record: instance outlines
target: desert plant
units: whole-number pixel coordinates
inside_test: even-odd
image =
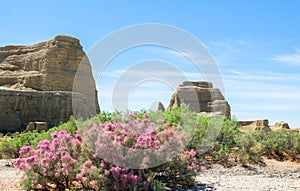
[[[191,179],[198,173],[199,167],[195,160],[196,151],[190,150],[184,150],[185,146],[183,142],[186,137],[182,127],[178,126],[172,126],[168,123],[158,123],[158,125],[169,127],[162,130],[158,131],[155,123],[150,122],[148,118],[148,114],[144,113],[142,117],[134,113],[129,113],[126,117],[119,122],[106,121],[105,123],[97,123],[89,121],[87,127],[78,130],[83,134],[83,139],[78,133],[73,136],[65,131],[53,132],[49,140],[43,140],[38,143],[36,148],[29,146],[22,147],[19,152],[20,157],[13,161],[15,165],[26,172],[26,178],[22,185],[27,189],[59,189],[59,190],[76,188],[80,189],[129,190],[146,190],[150,188],[155,190],[159,190],[165,185],[173,181],[182,182],[187,179]],[[118,155],[123,152],[122,147],[130,148],[134,152],[129,155]],[[130,162],[126,164],[140,163],[140,168],[127,168],[125,161]],[[171,151],[160,155],[166,150],[165,146],[171,146]],[[150,165],[151,161],[155,161],[157,165]],[[164,156],[171,160],[165,161],[164,162]],[[71,124],[72,130],[75,124]]]
[[[21,133],[22,134],[18,133],[15,134],[11,137],[3,138],[3,139],[0,143],[0,158],[11,159],[17,158],[19,155],[19,151],[22,146],[32,145],[34,141],[39,135],[40,134],[36,131],[31,131],[33,132]]]
[[[38,188],[43,189],[53,189],[50,183],[55,183],[55,189],[60,190],[71,189],[73,181],[75,181],[79,173],[82,176],[92,172],[95,173],[98,169],[94,166],[93,166],[89,160],[84,161],[83,146],[81,136],[77,134],[73,137],[65,131],[61,131],[58,132],[51,133],[52,141],[46,140],[39,142],[38,146],[36,150],[29,146],[25,146],[20,149],[20,158],[13,160],[15,166],[25,171],[27,177],[23,183],[23,186],[27,189],[34,189]],[[85,184],[85,179],[80,179],[84,189],[97,189],[97,184],[91,184],[91,181]],[[86,186],[92,186],[87,188]]]
[[[4,137],[0,143],[0,158],[14,159],[19,157],[19,151],[22,146],[32,146],[33,148],[37,148],[39,142],[43,140],[50,140],[51,138],[51,134],[56,131],[64,130],[74,136],[76,134],[77,128],[77,123],[75,119],[71,116],[69,121],[65,123],[63,123],[56,127],[54,127],[47,131],[47,132],[43,131],[39,133],[36,131],[31,131],[24,133],[16,133],[11,137],[5,138]]]
[[[300,154],[300,136],[296,133],[283,129],[284,130],[276,131],[272,131],[264,133],[261,133],[260,136],[256,136],[258,137],[258,141],[262,144],[262,148],[264,152],[264,154],[270,158],[275,157],[279,157],[283,159],[287,157],[289,157],[295,160],[297,155]]]
[[[167,123],[160,124],[158,125],[169,127],[163,130],[158,131],[155,123],[150,122],[148,119],[148,114],[144,114],[144,118],[137,117],[136,113],[130,113],[126,118],[127,123],[115,123],[107,122],[103,124],[98,124],[92,123],[87,126],[87,128],[83,129],[83,135],[84,139],[88,140],[87,145],[105,160],[113,161],[122,166],[126,166],[134,164],[139,164],[143,167],[149,168],[149,171],[156,172],[163,171],[165,181],[175,180],[178,179],[178,175],[190,176],[194,176],[198,167],[194,162],[193,157],[187,157],[183,159],[181,151],[185,148],[184,141],[186,139],[185,134],[181,127],[173,127]],[[163,164],[168,165],[161,168],[152,167],[151,161],[155,161],[155,164]],[[165,146],[171,147],[169,153],[161,149],[166,149]],[[171,163],[165,163],[167,162],[166,158],[170,158],[174,157]],[[189,155],[188,151],[183,151],[184,155]],[[130,150],[130,154],[128,156],[128,150]],[[176,153],[180,154],[176,157]]]
[[[262,156],[263,152],[261,144],[257,139],[257,137],[260,132],[254,132],[250,133],[241,133],[237,136],[235,138],[235,142],[236,140],[238,150],[235,152],[238,162],[239,162],[244,165],[245,165],[250,162],[258,163],[258,162],[262,161]]]

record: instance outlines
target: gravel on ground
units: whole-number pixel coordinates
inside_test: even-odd
[[[300,164],[287,161],[283,162],[265,159],[265,166],[254,165],[246,167],[236,166],[229,168],[225,168],[219,165],[213,165],[211,168],[200,174],[196,178],[197,186],[172,189],[172,191],[200,191],[250,191],[300,191]],[[22,178],[24,173],[9,165],[9,160],[0,160],[0,191],[21,191],[18,185]]]

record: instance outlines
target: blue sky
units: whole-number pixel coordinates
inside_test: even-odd
[[[299,1],[195,1],[97,1],[85,1],[31,0],[23,1],[9,0],[1,2],[0,20],[1,25],[0,36],[0,46],[11,44],[31,44],[50,39],[59,34],[67,34],[80,39],[85,51],[89,52],[93,45],[105,36],[117,30],[131,25],[147,23],[158,23],[175,26],[184,30],[198,38],[208,49],[218,64],[223,77],[225,89],[224,93],[232,108],[232,114],[241,120],[262,119],[267,118],[272,123],[283,120],[295,127],[300,127],[300,24]],[[103,73],[101,80],[97,80],[97,85],[100,92],[100,108],[107,110],[111,109],[110,103],[114,82],[122,72],[133,63],[142,60],[152,58],[166,60],[173,63],[179,70],[184,71],[190,80],[201,80],[202,76],[187,60],[169,51],[164,51],[156,47],[145,47],[128,51],[114,59],[108,68]],[[166,106],[174,89],[156,81],[157,82],[146,82],[135,88],[129,98],[129,105],[130,109],[147,108],[154,101],[161,100]]]

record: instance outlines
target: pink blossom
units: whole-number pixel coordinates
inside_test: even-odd
[[[81,180],[83,176],[82,173],[80,173],[76,175],[76,179],[79,180]]]
[[[104,173],[106,176],[110,174],[110,171],[109,170],[105,170]]]
[[[98,158],[98,155],[97,154],[93,154],[93,158],[96,159]]]
[[[82,142],[82,138],[81,138],[80,134],[76,134],[75,137],[78,141]]]
[[[60,172],[55,172],[55,175],[53,175],[57,178],[60,177]]]
[[[123,174],[122,173],[121,178],[122,185],[124,188],[127,182],[127,174]]]
[[[27,158],[26,162],[29,164],[31,164],[35,162],[35,156],[31,156]]]
[[[26,164],[22,162],[21,164],[20,162],[19,168],[22,170],[27,170],[28,168]]]
[[[101,160],[100,167],[103,168],[105,167],[105,164],[103,160]]]

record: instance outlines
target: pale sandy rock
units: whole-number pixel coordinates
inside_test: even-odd
[[[180,106],[181,103],[188,105],[190,110],[199,113],[205,112],[210,113],[220,114],[230,118],[230,106],[224,97],[219,89],[213,88],[213,84],[209,82],[199,81],[186,81],[179,85],[179,86],[174,94],[173,94],[169,103],[169,107],[175,107]]]
[[[262,131],[266,132],[271,131],[270,126],[269,128],[269,123],[267,119],[262,119],[264,120],[256,120],[242,121],[238,121],[238,122],[241,126],[241,130],[244,131],[248,132],[257,131]]]
[[[84,117],[100,112],[97,96],[95,82],[93,78],[89,61],[80,44],[78,39],[63,35],[57,35],[54,39],[36,44],[31,46],[10,46],[0,47],[0,102],[1,106],[0,115],[0,131],[18,131],[26,127],[29,122],[39,121],[46,122],[51,125],[67,121],[71,115],[75,115],[73,111],[80,111],[79,117]],[[76,79],[76,86],[81,86],[81,88],[76,88],[76,92],[74,95],[74,80]]]
[[[46,122],[29,122],[29,123],[26,128],[24,132],[26,132],[36,130],[39,132],[43,131],[47,131],[48,129],[48,123]]]
[[[277,122],[273,125],[270,126],[271,130],[276,131],[283,129],[290,129],[289,125],[287,125],[289,124],[283,121],[280,122]]]

